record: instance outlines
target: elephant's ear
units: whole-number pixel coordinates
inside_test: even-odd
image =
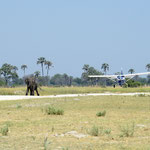
[[[25,80],[26,85],[27,84],[29,84],[29,79],[27,77]]]

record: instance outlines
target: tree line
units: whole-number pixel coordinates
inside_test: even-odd
[[[107,74],[107,73],[109,70],[109,64],[105,63],[104,62],[101,66],[101,71],[98,70],[88,64],[86,64],[82,67],[83,73],[82,71],[81,77],[75,77],[65,74],[67,73],[61,74],[55,74],[55,75],[50,77],[50,76],[49,72],[52,67],[54,67],[52,62],[48,60],[47,60],[43,57],[39,57],[36,62],[36,64],[41,66],[41,71],[38,71],[40,70],[34,72],[29,76],[34,76],[40,85],[49,86],[96,86],[94,85],[100,86],[104,86],[108,85],[109,86],[113,85],[113,82],[111,80],[103,78],[90,78],[87,76],[92,75],[102,75]],[[26,72],[27,68],[28,70],[28,66],[25,64],[21,65],[20,69],[23,71],[23,76],[24,77],[20,78],[17,72],[19,67],[6,63],[2,65],[0,69],[0,86],[19,86],[24,85],[24,79],[27,77]],[[147,76],[147,78],[143,78],[136,76],[134,80],[136,80],[136,82],[140,82],[137,84],[142,85],[149,85],[150,83],[150,76]],[[127,71],[132,74],[136,71],[132,68]],[[148,64],[144,67],[146,67],[147,71],[150,71],[150,64]],[[114,74],[121,74],[121,72],[117,72]],[[46,75],[44,74],[44,70],[46,70]]]

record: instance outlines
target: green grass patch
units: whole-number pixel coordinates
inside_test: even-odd
[[[104,87],[106,88],[100,87],[40,87],[39,91],[40,95],[50,95],[67,94],[73,94],[90,93],[103,93],[107,92],[114,93],[126,93],[143,92],[148,92],[150,91],[150,87],[143,87],[131,88],[127,88],[115,87],[117,88],[109,87]],[[18,87],[8,88],[0,87],[0,95],[25,95],[26,91],[26,86],[22,87]]]
[[[105,134],[110,135],[111,133],[111,129],[105,129],[104,132]]]
[[[99,128],[96,126],[94,126],[88,131],[90,135],[95,136],[99,136]]]
[[[106,115],[106,111],[105,110],[101,112],[99,112],[95,115],[99,117],[104,117]]]
[[[128,125],[128,124],[125,126],[121,127],[121,130],[120,137],[133,137],[135,130],[135,124],[133,123],[132,125]]]
[[[64,114],[64,110],[52,107],[53,106],[49,106],[45,108],[45,113],[48,115],[63,115]]]
[[[44,150],[48,150],[50,146],[50,143],[52,142],[48,141],[48,139],[49,138],[45,137],[43,146],[44,148]]]
[[[0,115],[1,113],[0,122],[0,149],[9,149],[13,150],[18,149],[30,149],[34,150],[41,149],[60,149],[67,148],[70,150],[87,150],[92,149],[97,150],[101,149],[105,150],[109,149],[114,150],[123,148],[126,149],[149,149],[150,129],[149,130],[150,114],[150,100],[148,96],[143,97],[135,96],[89,96],[85,97],[77,97],[81,100],[76,100],[74,97],[70,98],[48,98],[38,99],[6,101],[0,101]],[[49,109],[53,112],[57,112],[58,108],[65,111],[65,115],[50,115],[46,114],[45,110],[50,107],[55,109]],[[96,113],[100,111],[106,110],[108,112],[105,117],[97,117]],[[22,107],[18,109],[16,106],[16,103]],[[1,129],[6,132],[2,135]],[[75,135],[71,134],[66,133],[75,133]],[[2,136],[6,134],[8,136]],[[43,108],[43,112],[41,111]]]
[[[0,130],[0,131],[3,136],[7,136],[8,134],[9,128],[8,130],[8,125],[4,125]]]

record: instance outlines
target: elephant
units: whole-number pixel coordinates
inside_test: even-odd
[[[27,96],[30,89],[30,95],[34,95],[34,91],[36,91],[36,92],[39,97],[38,88],[37,90],[38,86],[38,85],[34,77],[29,77],[25,79],[25,84],[26,82],[27,86],[26,94]]]

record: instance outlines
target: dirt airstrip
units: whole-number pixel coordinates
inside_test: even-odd
[[[72,94],[56,95],[40,96],[25,96],[21,95],[23,96],[19,95],[0,95],[0,101],[9,100],[15,100],[30,99],[35,99],[39,98],[37,99],[46,98],[56,98],[71,97],[86,96],[129,96],[144,95],[150,95],[150,93],[145,93],[139,92],[141,93],[98,93],[82,94]]]

